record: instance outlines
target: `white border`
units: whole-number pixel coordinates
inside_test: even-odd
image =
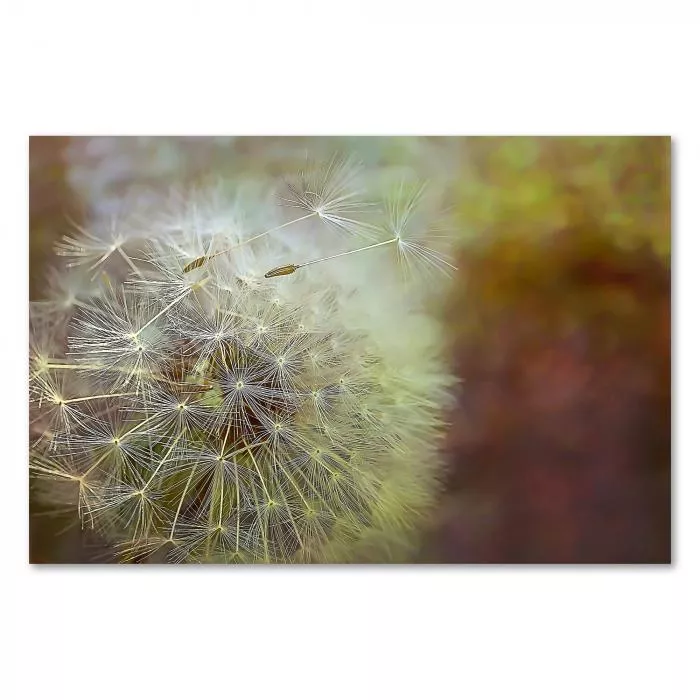
[[[19,2],[1,18],[4,116],[1,157],[3,343],[4,387],[2,434],[9,448],[5,455],[3,583],[4,697],[190,698],[207,694],[318,697],[453,697],[623,698],[700,697],[697,678],[691,678],[689,628],[698,631],[698,515],[697,420],[693,411],[699,355],[697,308],[699,114],[696,105],[697,33],[676,2],[588,2],[566,16],[559,3],[489,3],[489,10],[460,3],[299,2],[275,3]],[[672,134],[674,138],[675,461],[675,568],[479,568],[210,570],[180,568],[173,572],[120,568],[39,569],[26,566],[26,444],[27,137],[28,133],[269,133]],[[499,26],[474,25],[485,20],[505,22]],[[564,18],[569,25],[544,24]]]

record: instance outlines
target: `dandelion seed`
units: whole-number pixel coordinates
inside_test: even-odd
[[[385,229],[396,243],[396,252],[399,265],[406,280],[418,278],[424,282],[434,272],[449,276],[456,268],[449,260],[446,250],[451,238],[447,229],[439,227],[435,222],[440,219],[429,207],[422,211],[423,204],[429,204],[426,200],[427,183],[417,183],[411,184],[401,181],[394,189],[391,196],[385,199],[384,207],[386,215]]]
[[[187,273],[204,265],[206,261],[212,258],[212,256],[201,256],[190,263],[186,265],[183,269],[183,273]]]
[[[162,309],[158,310],[153,300],[124,292],[120,296],[97,300],[79,310],[69,340],[70,353],[90,367],[100,364],[99,379],[112,387],[143,386],[151,376],[157,374],[166,355],[171,338],[165,320],[159,320]]]
[[[291,274],[295,272],[300,267],[291,263],[287,265],[281,266],[273,269],[264,274],[265,278],[269,278],[279,276],[283,276]]]
[[[72,223],[78,233],[74,235],[65,235],[56,246],[56,254],[72,259],[67,263],[68,267],[86,266],[87,270],[92,273],[91,280],[96,279],[108,261],[114,257],[118,257],[128,265],[138,275],[138,270],[131,256],[127,254],[125,249],[130,240],[138,234],[116,216],[112,216],[105,227],[100,221],[92,231],[74,222]]]
[[[359,182],[362,165],[356,160],[335,155],[324,165],[311,165],[299,172],[298,177],[287,180],[287,196],[281,198],[283,204],[304,210],[317,217],[320,222],[343,234],[354,236],[371,236],[372,226],[357,216],[373,210],[373,203],[364,200]]]

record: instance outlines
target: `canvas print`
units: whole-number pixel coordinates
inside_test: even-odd
[[[671,195],[671,140],[666,137],[242,137],[76,136],[30,138],[29,443],[30,561],[34,563],[209,564],[658,564],[671,562]]]

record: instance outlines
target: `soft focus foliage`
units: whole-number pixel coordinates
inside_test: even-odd
[[[507,232],[510,238],[522,240],[526,245],[544,240],[553,232],[576,226],[585,221],[593,221],[607,240],[627,251],[650,245],[664,261],[670,258],[670,224],[671,142],[669,138],[621,137],[557,137],[543,138],[523,137],[485,138],[468,139],[468,171],[461,181],[460,192],[462,219],[473,237],[488,241]]]

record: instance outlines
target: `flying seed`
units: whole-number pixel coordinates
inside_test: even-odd
[[[298,268],[298,266],[293,264],[288,264],[270,270],[263,276],[266,278],[289,275],[295,272]]]
[[[183,268],[183,273],[187,273],[204,265],[208,258],[208,256],[202,256],[197,258],[188,264]]]

